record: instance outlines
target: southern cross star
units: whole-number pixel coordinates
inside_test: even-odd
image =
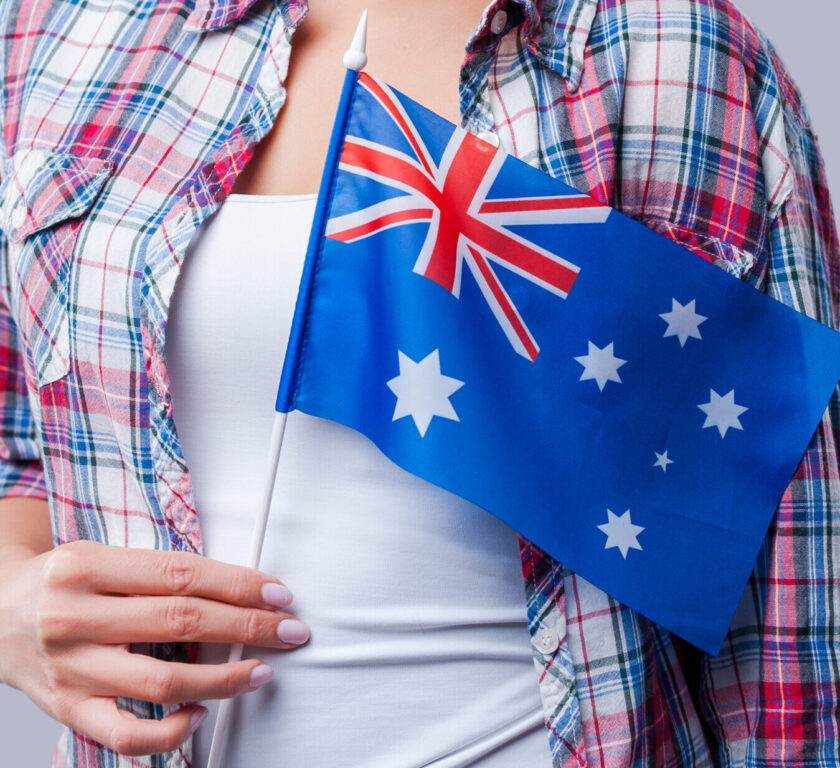
[[[677,300],[672,298],[672,311],[658,315],[669,324],[663,337],[677,336],[682,348],[688,338],[702,339],[701,335],[698,329],[699,325],[708,318],[695,312],[695,300],[691,300],[688,304],[683,306]]]
[[[611,342],[601,350],[590,341],[588,341],[588,355],[574,357],[575,360],[585,367],[579,381],[594,379],[601,391],[608,381],[621,382],[620,376],[616,371],[628,361],[613,356],[613,343]]]
[[[667,466],[675,462],[668,458],[668,450],[662,453],[654,452],[657,458],[652,466],[662,468],[663,472],[667,472]]]
[[[435,416],[460,421],[448,398],[462,386],[464,382],[441,374],[438,348],[417,363],[398,349],[400,375],[388,381],[387,385],[397,397],[397,401],[392,421],[407,416],[411,416],[421,436],[424,436],[431,421]]]
[[[739,416],[749,408],[734,403],[734,389],[722,397],[714,390],[710,388],[710,402],[697,405],[706,415],[706,420],[702,428],[713,427],[718,427],[722,439],[729,428],[744,430],[739,420]]]
[[[601,531],[607,535],[607,539],[604,549],[618,547],[625,560],[630,548],[643,550],[637,539],[638,535],[643,531],[644,527],[632,524],[629,510],[620,516],[615,515],[612,511],[608,509],[608,523],[597,526]]]

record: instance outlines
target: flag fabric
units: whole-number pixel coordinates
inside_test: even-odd
[[[277,400],[278,412],[298,411],[343,423],[365,434],[400,467],[481,506],[598,587],[707,652],[718,654],[771,518],[840,378],[840,334],[785,306],[648,228],[473,136],[369,75],[348,72],[330,145]]]

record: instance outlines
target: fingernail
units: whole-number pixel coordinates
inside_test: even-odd
[[[292,619],[288,619],[280,622],[278,626],[277,633],[279,639],[284,642],[297,644],[305,642],[310,637],[310,631],[308,626],[299,620]]]
[[[194,732],[204,720],[208,714],[209,709],[202,707],[194,712],[191,717],[190,722],[190,726],[191,732]]]
[[[266,684],[273,678],[274,672],[271,666],[264,664],[260,664],[252,670],[250,677],[250,685],[252,688],[256,688]]]
[[[266,582],[261,589],[262,599],[267,603],[278,608],[285,608],[292,604],[293,598],[292,592],[285,586],[272,582]]]

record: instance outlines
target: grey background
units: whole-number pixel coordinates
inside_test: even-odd
[[[736,0],[736,5],[744,11],[753,23],[763,31],[776,48],[802,92],[815,129],[825,162],[833,199],[840,200],[840,138],[836,130],[838,111],[836,92],[837,69],[830,62],[837,45],[836,38],[840,22],[840,5],[826,0],[798,0],[794,11],[788,0]],[[48,768],[61,726],[45,714],[21,692],[0,684],[0,739],[3,765],[12,768]]]

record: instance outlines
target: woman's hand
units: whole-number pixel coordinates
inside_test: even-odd
[[[193,553],[124,548],[83,540],[67,543],[35,557],[0,557],[0,680],[23,691],[50,716],[122,755],[137,756],[176,750],[191,734],[202,720],[190,722],[193,714],[206,714],[206,707],[186,706],[160,720],[140,718],[116,706],[115,696],[123,696],[164,704],[231,697],[253,690],[270,679],[271,668],[254,659],[218,664],[172,663],[128,651],[129,642],[198,641],[236,643],[282,649],[296,648],[308,638],[309,629],[299,621],[284,624],[283,620],[295,616],[275,609],[289,606],[292,594],[284,590],[282,582],[255,569],[228,564]],[[292,629],[285,641],[278,639],[278,625]],[[253,688],[250,683],[255,669],[266,675]]]

